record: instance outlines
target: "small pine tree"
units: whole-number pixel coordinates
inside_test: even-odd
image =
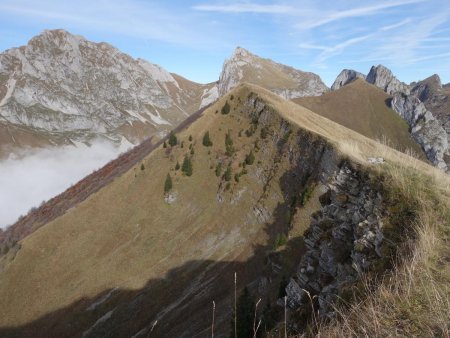
[[[163,143],[163,148],[167,148],[167,145],[165,140]]]
[[[195,151],[194,153],[194,149],[192,146],[190,153],[192,155],[194,155]]]
[[[184,148],[184,141],[182,141],[180,147],[183,148]]]
[[[219,162],[216,166],[215,170],[215,174],[218,178],[221,174],[222,170],[222,164]]]
[[[143,163],[142,163],[140,168],[142,171],[145,170],[145,167]]]
[[[172,180],[170,174],[168,173],[166,177],[165,183],[164,186],[164,192],[167,193],[172,189]]]
[[[254,163],[255,157],[253,153],[253,151],[249,151],[251,152],[246,156],[245,161],[246,164],[248,165],[252,165]]]
[[[182,172],[187,176],[191,176],[193,173],[193,168],[191,160],[189,156],[187,155],[185,155],[182,166]]]
[[[188,139],[189,139],[190,142],[192,142],[193,138],[191,134]]]
[[[231,134],[228,132],[225,137],[225,141],[226,153],[227,156],[232,156],[235,150],[233,145],[233,141],[231,137]]]
[[[171,131],[169,135],[169,140],[168,142],[171,147],[173,147],[173,146],[177,145],[177,138],[173,131]]]
[[[224,177],[225,181],[230,181],[232,177],[232,171],[231,166],[228,166],[224,174]]]
[[[225,115],[228,114],[229,114],[230,110],[230,106],[227,100],[225,104],[222,108],[221,111],[221,113]]]
[[[180,169],[180,165],[178,161],[177,162],[175,168],[176,172],[177,171]]]
[[[212,141],[211,140],[209,135],[209,131],[208,131],[204,134],[203,139],[203,141],[202,142],[205,147],[209,147],[213,145]]]

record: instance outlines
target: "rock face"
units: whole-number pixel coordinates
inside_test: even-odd
[[[414,138],[423,148],[428,158],[434,165],[443,170],[448,171],[448,166],[446,159],[450,156],[449,151],[448,135],[441,122],[433,116],[433,115],[418,98],[412,95],[408,95],[401,93],[396,93],[393,98],[391,104],[392,109],[406,120],[410,127],[411,133]]]
[[[384,257],[384,249],[383,220],[386,215],[386,211],[383,205],[383,197],[377,189],[373,188],[369,181],[345,162],[327,184],[327,192],[320,197],[322,208],[312,215],[310,227],[305,233],[305,243],[307,247],[307,251],[301,259],[296,275],[291,279],[286,289],[288,307],[292,309],[306,309],[311,306],[309,298],[304,290],[318,297],[318,309],[320,317],[331,317],[335,315],[333,306],[339,297],[345,298],[346,292],[352,289],[363,274],[373,270],[378,261]]]
[[[156,65],[140,59],[135,59],[106,43],[95,43],[61,30],[46,31],[30,40],[26,46],[10,49],[0,55],[0,123],[12,126],[19,126],[38,133],[47,133],[53,142],[59,137],[65,143],[72,141],[87,142],[92,138],[100,136],[118,142],[124,137],[135,143],[153,134],[171,129],[182,121],[191,113],[198,109],[202,101],[206,104],[214,100],[214,91],[210,91],[212,85],[199,85],[170,73]]]
[[[329,90],[327,86],[322,81],[318,75],[311,73],[302,71],[280,64],[268,59],[261,58],[238,46],[230,58],[225,61],[220,77],[218,87],[219,96],[223,95],[240,83],[245,82],[255,84],[270,90],[286,99],[291,99],[306,96],[317,96]]]
[[[376,86],[380,88],[386,92],[386,93],[391,95],[397,92],[401,92],[404,93],[409,94],[409,86],[401,82],[393,75],[391,71],[382,65],[372,66],[369,73],[366,78],[367,82]]]
[[[355,79],[360,78],[365,80],[366,76],[363,74],[354,70],[345,69],[341,71],[341,72],[336,79],[331,87],[331,90],[337,90],[343,86],[344,86],[354,81]]]

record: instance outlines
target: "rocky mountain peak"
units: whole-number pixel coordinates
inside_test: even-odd
[[[409,94],[409,87],[404,83],[399,81],[393,74],[391,70],[382,65],[372,66],[366,78],[366,81],[384,90],[387,94],[391,95],[397,92],[401,92],[404,93]]]
[[[236,47],[231,57],[231,59],[245,59],[251,56],[255,56],[254,55],[244,48],[243,48],[239,46],[237,47]]]
[[[256,84],[288,99],[306,96],[317,96],[329,90],[328,88],[316,74],[301,71],[275,62],[269,59],[265,59],[258,56],[241,47],[237,47],[231,56],[224,63],[219,80],[218,89],[219,97],[225,94],[240,83],[245,82]]]
[[[345,70],[342,70],[340,74],[339,74],[331,87],[332,90],[336,90],[342,87],[343,86],[348,84],[352,82],[356,79],[358,78],[365,79],[366,77],[365,75],[361,73],[354,70],[347,69],[343,69]]]
[[[106,43],[91,42],[80,36],[59,29],[45,31],[31,39],[27,45],[10,49],[0,54],[0,119],[10,125],[53,135],[50,143],[63,143],[70,144],[74,141],[88,143],[91,138],[102,137],[119,143],[125,138],[132,142],[137,142],[158,132],[164,132],[184,120],[189,114],[199,109],[204,91],[210,89],[209,85],[196,84],[180,77],[176,78],[161,67],[139,59],[137,60]],[[11,136],[11,145],[17,141]]]

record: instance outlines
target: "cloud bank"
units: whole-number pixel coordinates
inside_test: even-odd
[[[39,206],[43,200],[47,200],[64,191],[73,184],[119,155],[124,149],[117,148],[111,144],[102,142],[95,142],[91,147],[81,146],[77,147],[69,146],[31,151],[14,156],[0,162],[0,228],[5,228],[15,222],[20,216],[25,214],[33,207]]]

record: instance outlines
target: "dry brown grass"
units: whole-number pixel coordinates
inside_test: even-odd
[[[231,203],[232,192],[225,194],[227,204],[216,203],[216,196],[219,179],[215,176],[213,168],[224,151],[224,135],[231,128],[241,162],[253,145],[247,138],[237,136],[238,130],[249,127],[249,123],[236,114],[224,115],[217,113],[229,97],[224,97],[205,112],[204,116],[177,136],[186,143],[184,149],[178,147],[171,152],[160,147],[144,159],[145,171],[140,171],[138,165],[57,219],[49,223],[22,241],[22,247],[14,261],[0,276],[0,326],[19,326],[85,297],[92,298],[106,290],[117,287],[126,290],[140,289],[151,279],[165,278],[171,269],[191,261],[244,262],[253,255],[253,246],[267,244],[268,237],[264,229],[265,224],[254,218],[252,210],[263,190],[253,171],[242,177],[240,183],[232,183],[234,192],[246,187],[238,204]],[[331,327],[321,328],[322,336],[364,334],[357,326],[362,326],[369,335],[382,335],[398,325],[392,318],[407,318],[423,333],[437,332],[448,333],[444,328],[450,281],[448,267],[448,223],[447,214],[450,180],[446,175],[425,163],[385,146],[256,86],[246,85],[234,89],[233,109],[238,97],[244,99],[252,91],[256,92],[294,125],[325,138],[345,156],[368,167],[367,157],[382,157],[387,161],[377,169],[391,178],[402,191],[421,200],[420,221],[417,226],[418,237],[414,252],[403,260],[395,275],[385,280],[380,288],[364,303],[354,306],[342,320]],[[176,161],[181,162],[188,149],[188,135],[194,135],[194,174],[190,179],[172,171]],[[163,200],[163,183],[169,169],[173,180],[178,202],[170,206]],[[275,185],[270,192],[266,207],[273,210],[282,200],[282,191]],[[214,147],[212,153],[201,145],[201,137],[206,130],[210,131]],[[156,293],[155,308],[167,306],[167,295]],[[268,164],[271,156],[266,156],[258,166]],[[231,276],[222,275],[223,282]],[[177,307],[176,301],[169,306]]]
[[[390,97],[380,89],[358,78],[357,80],[343,87],[336,91],[332,91],[316,97],[305,97],[292,100],[298,104],[303,106],[320,115],[340,124],[374,140],[386,140],[384,144],[401,151],[405,152],[411,149],[418,154],[424,159],[426,158],[420,146],[414,141],[409,132],[407,123],[396,113],[386,105]]]
[[[318,324],[317,337],[386,337],[390,336],[425,337],[450,337],[450,177],[441,171],[416,158],[400,152],[351,131],[344,127],[337,128],[334,123],[307,110],[295,109],[290,103],[282,102],[276,105],[282,115],[299,125],[331,140],[343,155],[364,166],[368,167],[367,157],[383,157],[385,164],[370,167],[389,179],[393,189],[398,189],[406,198],[416,201],[418,206],[418,217],[413,229],[416,236],[406,242],[410,245],[401,251],[392,274],[386,276],[377,288],[366,286],[367,296],[364,301],[351,305],[349,309],[339,309],[340,315],[337,321],[331,324]],[[267,92],[262,93],[271,102],[280,100]]]
[[[339,315],[336,321],[330,324],[319,323],[317,337],[386,337],[390,336],[413,337],[450,337],[450,275],[449,232],[449,209],[448,198],[446,194],[442,195],[431,182],[435,177],[422,175],[413,180],[410,171],[393,165],[386,170],[399,183],[399,187],[407,196],[415,198],[419,206],[419,216],[415,226],[415,238],[410,240],[407,247],[402,249],[392,273],[385,276],[377,288],[366,286],[366,298],[359,303],[353,304],[348,308],[338,308]],[[441,174],[442,180],[447,182],[448,178]]]

